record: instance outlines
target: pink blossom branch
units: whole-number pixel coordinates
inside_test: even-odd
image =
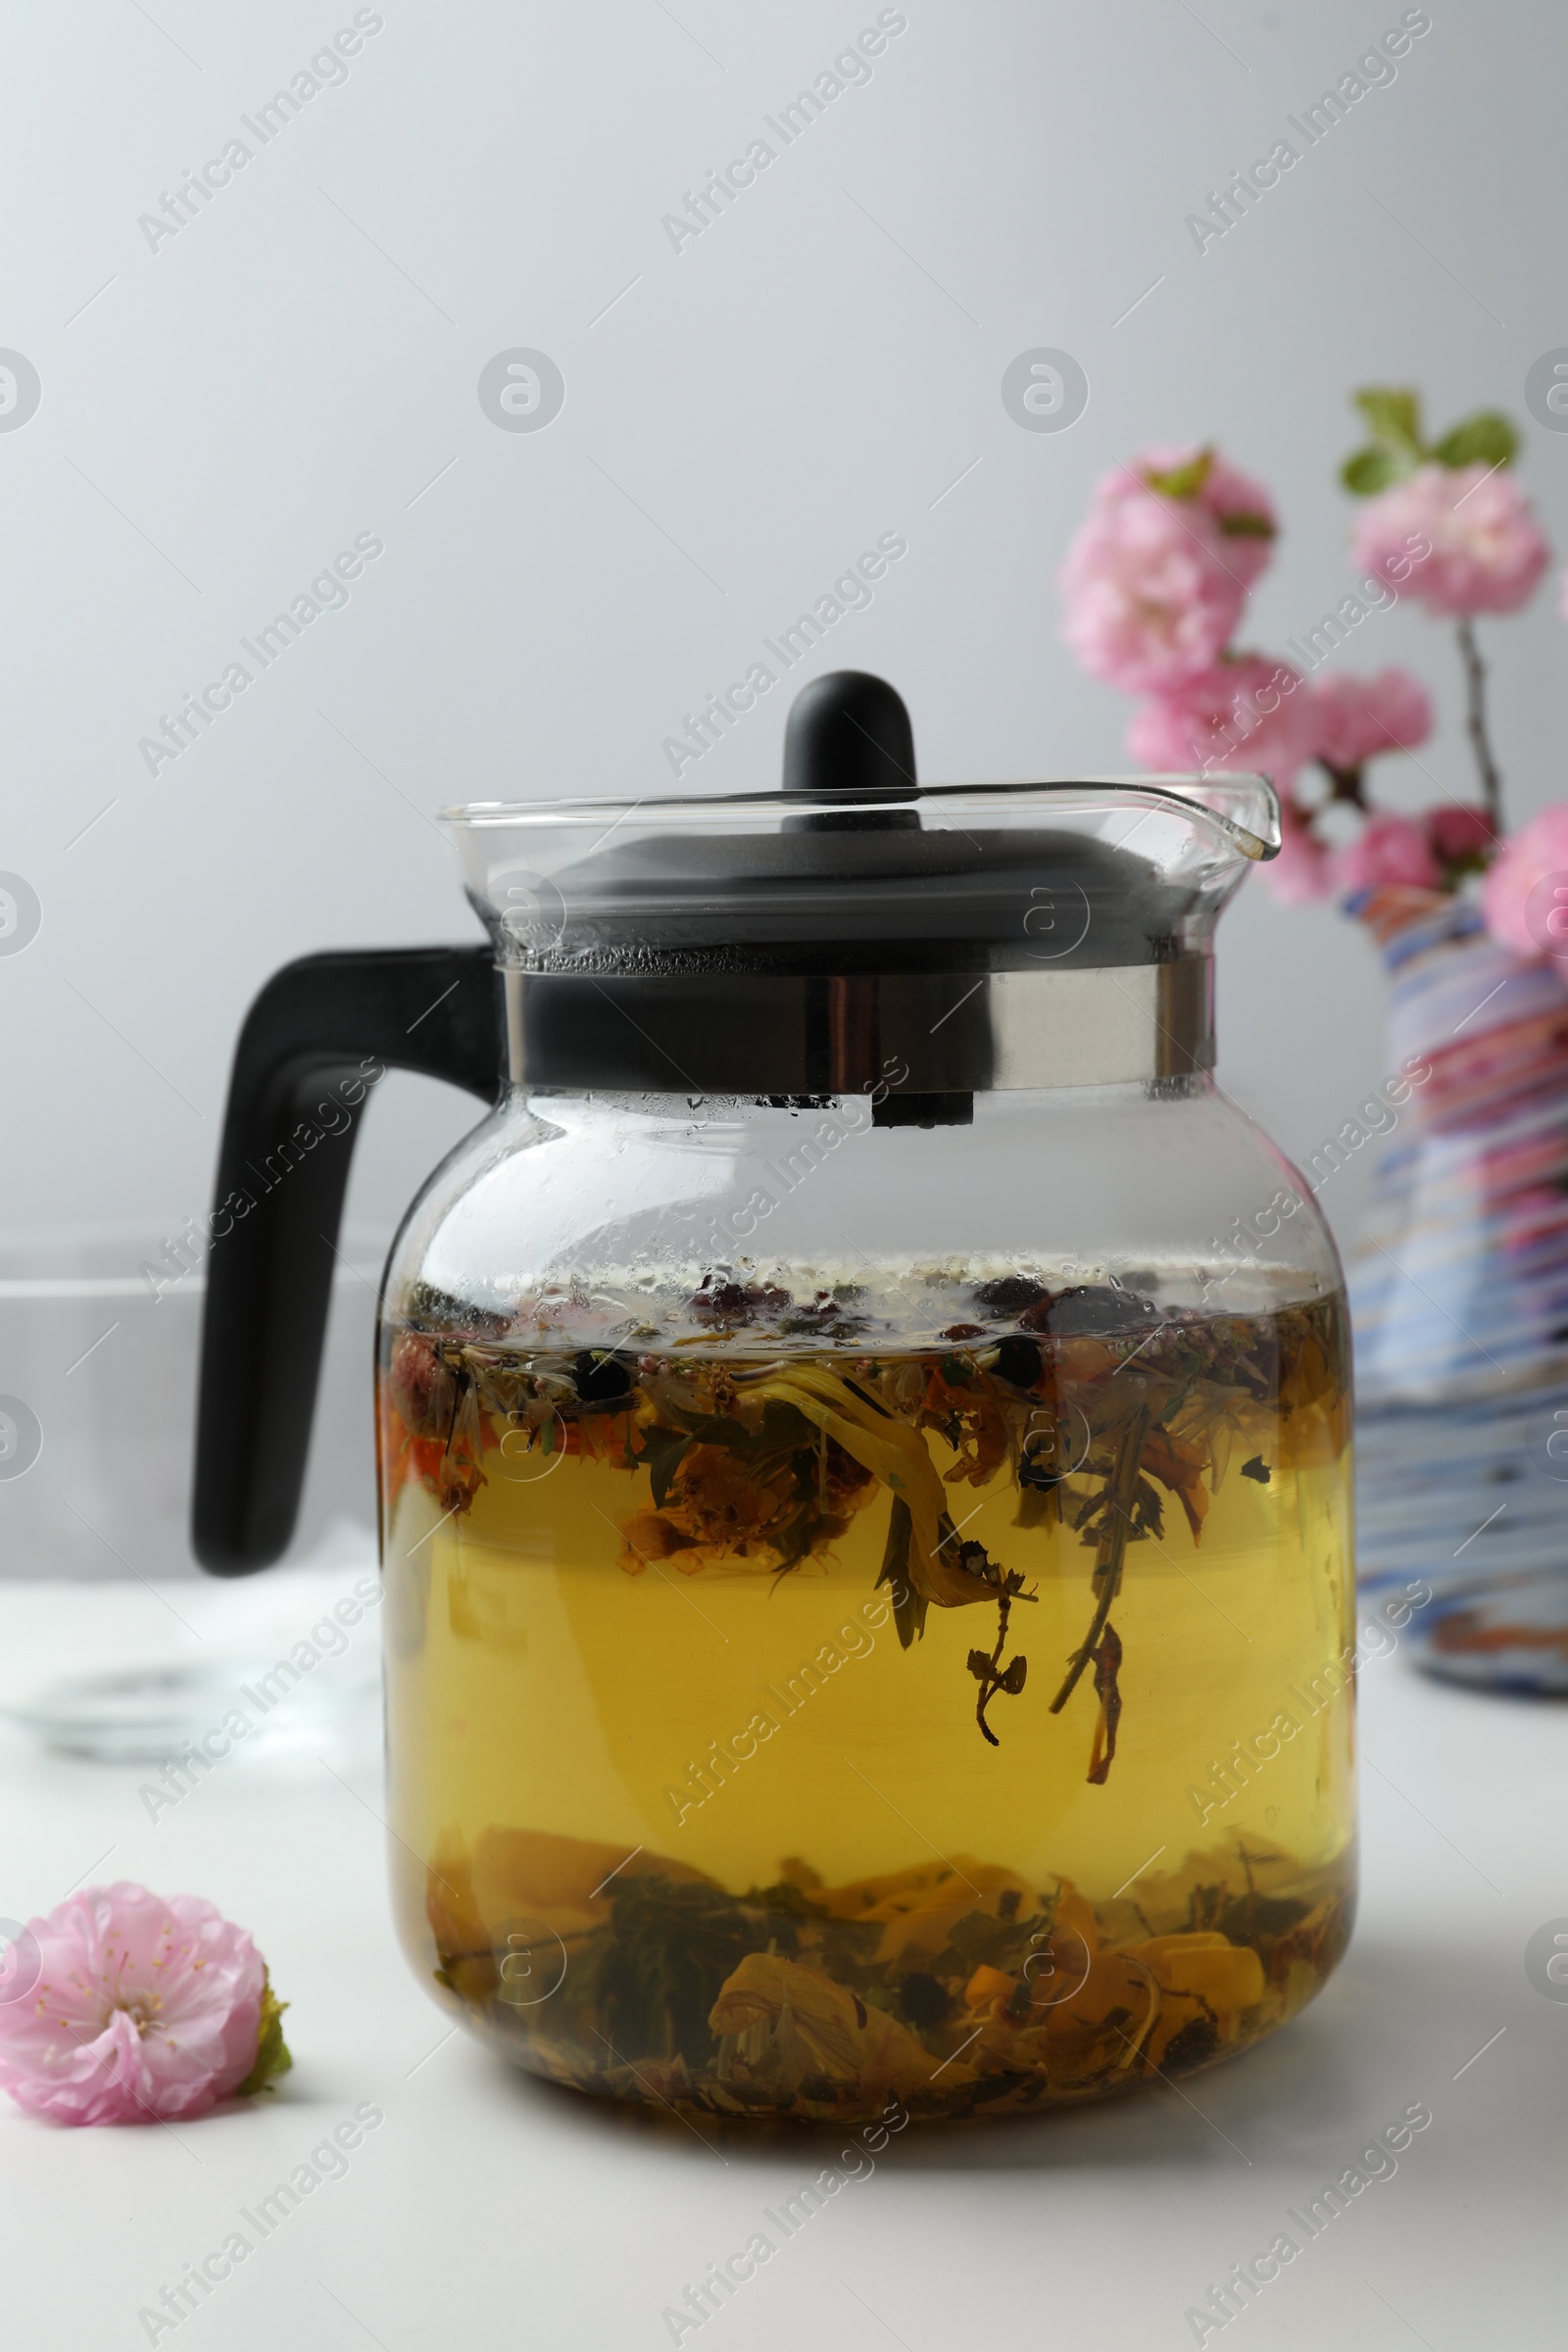
[[[1457,622],[1457,635],[1465,669],[1467,696],[1467,729],[1483,787],[1489,819],[1495,837],[1502,838],[1501,778],[1488,735],[1485,699],[1486,669],[1477,642],[1473,619],[1467,615]]]
[[[1341,768],[1320,756],[1317,762],[1331,781],[1331,802],[1343,802],[1351,804],[1363,812],[1367,812],[1369,806],[1365,798],[1362,767]]]

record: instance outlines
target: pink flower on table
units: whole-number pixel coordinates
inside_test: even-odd
[[[1336,770],[1348,773],[1359,770],[1368,759],[1390,750],[1414,748],[1428,739],[1433,723],[1432,702],[1424,686],[1406,671],[1389,666],[1369,679],[1341,675],[1326,677],[1311,688],[1311,707],[1316,724],[1315,757]]]
[[[1195,504],[1155,495],[1135,479],[1116,489],[1117,476],[1108,476],[1070,546],[1058,579],[1065,607],[1064,636],[1086,672],[1127,692],[1151,692],[1172,687],[1211,666],[1235,629],[1245,602],[1245,582],[1214,523]]]
[[[1421,826],[1404,816],[1390,813],[1374,816],[1352,843],[1332,857],[1332,878],[1337,891],[1348,896],[1391,884],[1420,889],[1436,889],[1442,883],[1441,869]]]
[[[1459,864],[1489,858],[1497,846],[1497,839],[1492,822],[1484,807],[1446,803],[1428,809],[1423,820],[1428,839],[1437,857],[1446,864]]]
[[[1431,463],[1367,502],[1357,519],[1354,544],[1356,564],[1396,588],[1413,596],[1438,617],[1464,618],[1481,612],[1510,612],[1524,604],[1538,584],[1550,557],[1547,544],[1527,503],[1507,472],[1478,464],[1457,469]]]
[[[1157,772],[1221,769],[1265,772],[1283,799],[1312,752],[1314,725],[1310,699],[1298,672],[1288,664],[1262,655],[1243,654],[1216,664],[1151,701],[1132,718],[1126,740],[1132,757]]]
[[[203,1899],[183,1894],[165,1899],[130,1882],[75,1892],[13,1942],[0,1988],[0,2085],[25,2110],[64,2124],[94,2125],[194,2117],[288,2065],[263,1960],[249,1936]]]
[[[1568,804],[1554,804],[1532,818],[1506,841],[1482,885],[1482,907],[1494,939],[1524,959],[1568,956]]]

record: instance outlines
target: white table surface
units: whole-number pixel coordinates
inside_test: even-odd
[[[1360,1925],[1341,1972],[1304,2018],[1253,2053],[1173,2088],[1060,2117],[905,2132],[701,2328],[703,2348],[1011,2345],[1152,2352],[1197,2340],[1185,2315],[1413,2102],[1431,2107],[1433,2125],[1210,2344],[1453,2352],[1460,2346],[1561,2347],[1568,2336],[1568,2007],[1534,1990],[1523,1966],[1531,1932],[1568,1911],[1568,1708],[1471,1697],[1424,1682],[1396,1655],[1363,1673],[1364,1880]],[[491,2346],[656,2348],[672,2340],[661,2313],[837,2154],[843,2132],[704,2128],[621,2112],[517,2075],[447,2026],[394,1947],[384,1885],[378,1765],[371,1739],[339,1744],[339,1780],[308,1755],[218,1775],[152,1823],[135,1795],[145,1771],[61,1760],[0,1727],[0,1913],[22,1918],[53,1905],[77,1879],[122,1876],[205,1894],[256,1935],[285,1998],[296,2067],[272,2098],[179,2129],[62,2130],[27,2119],[0,2097],[0,2216],[7,2343],[102,2352],[148,2341],[137,2311],[208,2252],[361,2101],[379,2104],[386,2121],[172,2334],[183,2352]],[[140,1588],[0,1588],[0,1655],[7,1689],[44,1670],[193,1642]],[[172,1585],[167,1594],[211,1642],[244,1602],[228,1589]]]

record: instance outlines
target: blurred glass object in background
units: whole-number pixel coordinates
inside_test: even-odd
[[[375,1573],[371,1366],[376,1294],[387,1237],[349,1226],[340,1245],[310,1465],[297,1530],[281,1577],[216,1585],[199,1575],[188,1537],[196,1384],[206,1273],[197,1249],[136,1223],[0,1231],[0,1712],[60,1751],[105,1759],[161,1761],[205,1739],[235,1709],[251,1722],[248,1737],[228,1739],[225,1751],[246,1762],[363,1740],[379,1692],[377,1608],[364,1605],[365,1581]],[[89,1599],[75,1589],[87,1581],[121,1588]]]

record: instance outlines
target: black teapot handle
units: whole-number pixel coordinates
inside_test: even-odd
[[[497,978],[488,947],[321,953],[287,964],[270,979],[251,1005],[236,1045],[216,1179],[202,1342],[192,1520],[192,1545],[201,1566],[220,1576],[246,1573],[272,1564],[289,1544],[300,1504],[351,1153],[361,1112],[379,1077],[393,1067],[441,1078],[493,1102],[503,1067]]]

